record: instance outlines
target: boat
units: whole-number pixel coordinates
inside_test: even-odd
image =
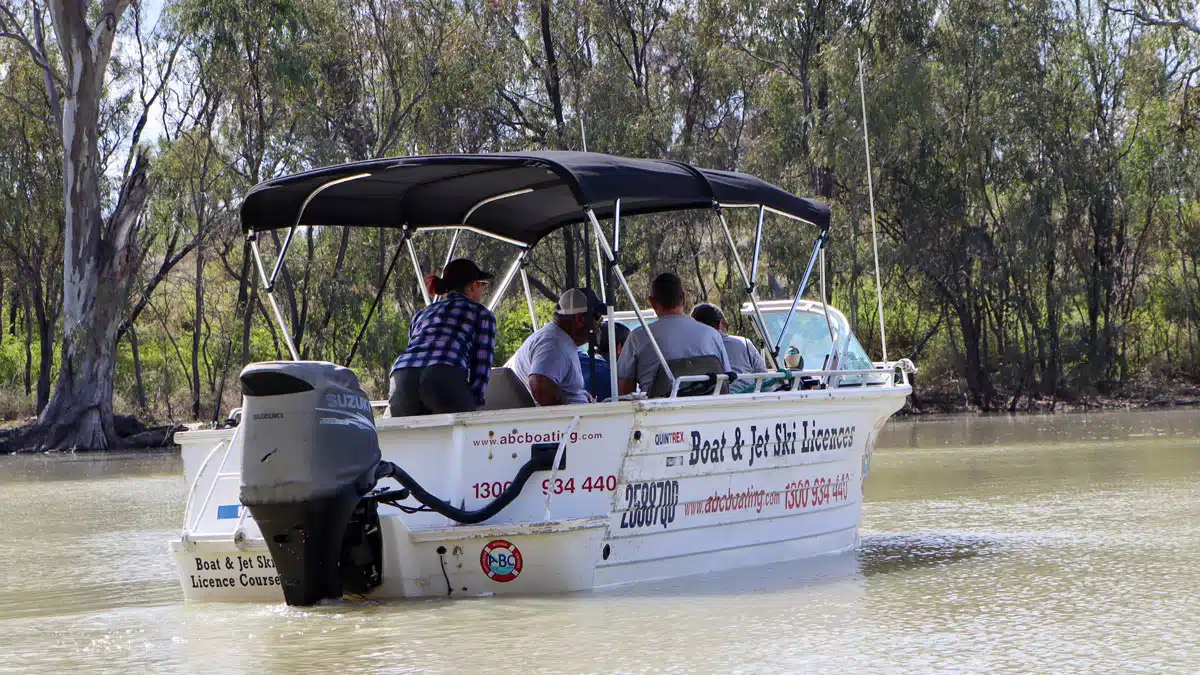
[[[878,432],[911,392],[911,361],[871,362],[842,314],[827,304],[822,289],[820,301],[804,299],[829,231],[829,208],[746,174],[697,168],[684,163],[575,152],[421,156],[351,163],[267,181],[247,193],[240,214],[266,295],[293,360],[249,364],[239,377],[244,398],[229,427],[180,433],[188,494],[182,531],[170,544],[186,601],[267,602],[302,606],[345,597],[375,599],[565,593],[837,554],[857,546],[865,481]],[[674,372],[653,343],[671,387],[668,395],[651,399],[643,392],[591,404],[537,407],[509,369],[494,367],[486,406],[475,412],[396,418],[378,412],[387,402],[369,400],[350,367],[299,360],[272,291],[294,232],[305,226],[390,227],[404,232],[386,273],[406,254],[421,279],[413,238],[431,230],[454,230],[449,259],[460,233],[473,232],[515,248],[515,257],[486,303],[493,311],[520,276],[534,327],[533,301],[522,264],[532,247],[562,227],[581,224],[595,235],[610,326],[618,319],[645,325],[654,318],[641,309],[619,265],[622,219],[633,215],[707,209],[719,221],[749,299],[741,309],[757,332],[770,370],[752,374]],[[782,218],[815,241],[793,299],[760,303],[756,291],[764,218]],[[758,219],[747,264],[725,217],[732,209],[751,209]],[[289,231],[273,269],[264,264],[256,239],[266,231]],[[751,391],[730,394],[727,385],[736,378],[755,382]],[[618,316],[614,308],[618,289],[631,310]],[[784,362],[790,347],[804,357]]]

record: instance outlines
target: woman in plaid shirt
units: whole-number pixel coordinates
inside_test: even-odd
[[[484,272],[472,260],[461,258],[447,264],[441,277],[430,275],[427,279],[433,292],[444,297],[416,314],[412,320],[408,345],[393,365],[389,398],[392,417],[472,411],[484,403],[494,352],[496,321],[494,314],[480,303],[492,275]]]

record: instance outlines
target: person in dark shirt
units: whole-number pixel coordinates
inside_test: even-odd
[[[496,332],[496,319],[493,313],[480,303],[492,275],[482,271],[472,260],[461,258],[450,262],[444,269],[441,278],[431,274],[426,280],[432,292],[443,297],[417,313],[412,320],[408,345],[395,361],[391,374],[390,408],[392,417],[472,411],[484,403],[494,352]]]
[[[587,351],[580,351],[579,356],[586,391],[590,392],[598,403],[612,397],[610,373],[610,365],[607,359],[610,347],[609,340],[608,325],[606,321],[599,330],[599,339],[595,354],[595,376],[593,380],[591,359]],[[630,333],[630,329],[619,323],[615,323],[616,353],[618,358],[626,339]]]

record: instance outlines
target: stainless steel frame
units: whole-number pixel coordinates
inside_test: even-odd
[[[494,312],[521,266],[522,266],[529,249],[523,249],[516,259],[509,267],[502,279],[500,283],[494,291],[492,296],[486,305],[489,310]]]
[[[414,271],[417,278],[418,286],[426,306],[428,306],[432,303],[432,299],[424,281],[424,278],[416,250],[411,237],[406,237],[405,242]]]
[[[822,230],[816,242],[807,267],[800,284],[793,299],[792,304],[781,328],[779,336],[772,350],[777,357],[781,343],[799,302],[809,281],[813,267],[816,262],[818,255],[822,249],[824,241],[827,235],[827,230]]]
[[[584,207],[585,212],[593,226],[598,241],[603,242],[603,250],[610,263],[614,263],[612,267],[633,308],[641,326],[645,332],[664,370],[672,381],[676,379],[671,371],[666,359],[643,316],[631,288],[619,266],[615,265],[616,260],[613,251],[609,246],[595,213],[590,207]],[[610,348],[615,352],[615,341]],[[610,368],[615,368],[615,364],[610,364]]]
[[[759,308],[756,289],[764,216],[769,212],[797,221],[812,224],[802,218],[759,204],[724,204],[714,201],[714,206],[755,313],[755,326],[765,343],[770,343],[764,319]],[[451,261],[461,232],[467,230],[516,246],[522,251],[506,272],[487,305],[494,312],[517,273],[521,275],[532,327],[538,329],[533,299],[524,265],[531,247],[523,242],[468,225],[467,221],[482,206],[500,200],[533,192],[532,187],[491,196],[476,203],[465,214],[461,225],[421,228],[429,230],[450,229],[455,230],[446,257],[446,265]],[[615,200],[613,240],[611,247],[592,207],[581,205],[596,234],[597,263],[602,293],[608,301],[600,253],[607,259],[608,268],[614,272],[651,344],[655,354],[676,388],[679,382],[672,372],[659,345],[651,332],[625,276],[617,264],[616,256],[620,249],[620,224],[621,199]],[[274,315],[281,329],[292,360],[299,360],[299,355],[273,292],[274,283],[281,270],[295,232],[309,203],[324,190],[339,184],[367,177],[371,173],[362,173],[333,180],[314,189],[304,201],[283,245],[271,275],[267,276],[256,234],[248,235],[256,265]],[[758,208],[758,215],[751,271],[747,273],[722,209]],[[780,334],[770,354],[773,367],[779,368],[778,355],[780,344],[806,286],[827,234],[824,228],[818,238],[808,265]],[[407,248],[422,296],[427,306],[432,302],[425,284],[417,253],[411,235],[416,231],[406,228],[403,243]],[[611,384],[615,395],[617,385],[615,365],[615,326],[613,322],[613,302],[608,302]]]
[[[736,265],[745,284],[745,289],[754,311],[754,324],[765,345],[770,343],[770,338],[767,332],[765,322],[759,306],[756,289],[751,277],[747,274],[727,221],[719,205],[715,205],[715,209],[721,224]],[[769,353],[772,368],[779,369],[779,364],[776,350]],[[758,238],[756,235],[755,256],[755,269],[756,271],[759,248],[758,243]],[[761,233],[763,211],[760,207],[759,214],[758,235]]]

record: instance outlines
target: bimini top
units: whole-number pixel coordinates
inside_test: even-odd
[[[696,168],[681,162],[627,158],[595,153],[547,152],[423,156],[365,161],[329,167],[264,182],[253,188],[242,203],[241,216],[244,229],[251,232],[305,225],[316,225],[432,228],[464,226],[530,246],[558,228],[588,219],[583,207],[591,207],[598,218],[611,217],[618,198],[622,216],[713,207],[714,202],[725,206],[754,205],[828,229],[830,209],[823,204],[797,196],[748,174]]]

